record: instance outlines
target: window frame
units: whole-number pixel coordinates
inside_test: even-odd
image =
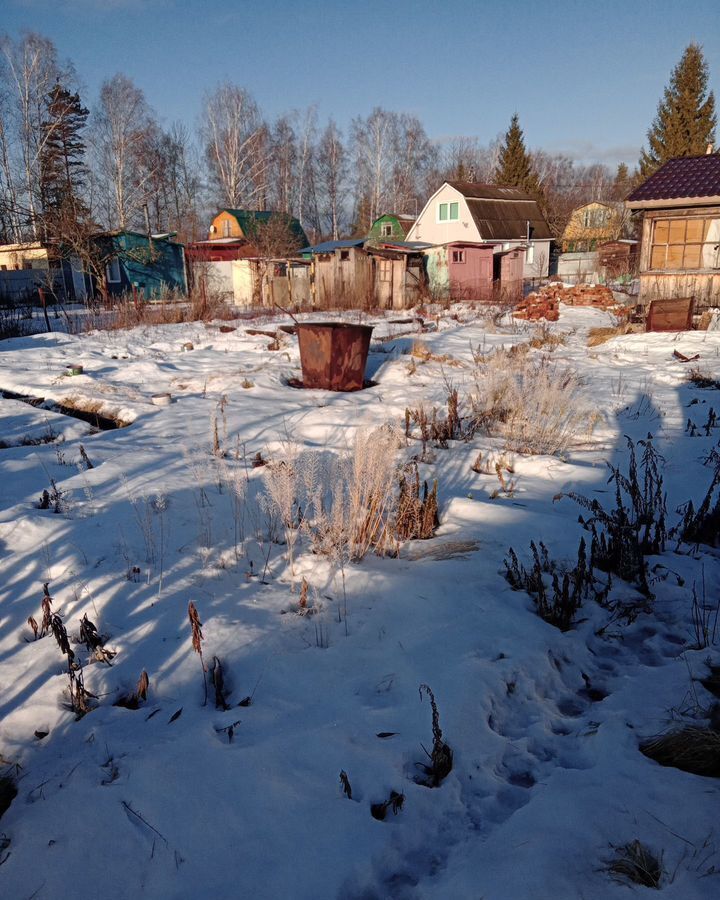
[[[720,221],[720,212],[709,215],[690,215],[657,217],[652,220],[649,245],[648,271],[679,271],[716,270],[720,269],[720,243],[716,244],[714,238],[707,239],[715,221]],[[694,232],[700,224],[700,235],[688,241],[689,224],[695,225]],[[704,263],[706,256],[714,254],[714,264],[708,265]],[[682,240],[678,233],[679,227],[682,227]]]
[[[106,280],[108,284],[118,284],[122,282],[122,275],[119,258],[117,256],[113,256],[106,262]],[[114,267],[116,267],[117,273],[117,278],[111,277],[114,271]]]
[[[452,249],[452,264],[466,264],[466,255],[464,249]]]
[[[449,201],[439,202],[437,207],[436,220],[437,224],[446,224],[459,221],[459,201]],[[445,213],[445,217],[443,217],[443,210]],[[453,207],[455,207],[453,216]]]
[[[392,237],[392,223],[388,222],[384,222],[386,223],[381,223],[381,237]]]

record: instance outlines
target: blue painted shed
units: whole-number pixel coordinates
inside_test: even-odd
[[[131,292],[134,286],[145,299],[151,299],[169,289],[187,294],[187,284],[184,245],[172,241],[173,234],[149,235],[131,231],[115,231],[94,235],[92,240],[105,267],[105,278],[108,294],[115,295]]]

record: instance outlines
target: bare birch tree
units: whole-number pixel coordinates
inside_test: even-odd
[[[26,221],[33,238],[39,238],[40,200],[40,164],[45,142],[50,134],[43,126],[47,107],[47,98],[56,81],[71,76],[71,67],[60,68],[55,46],[49,39],[34,33],[28,33],[15,43],[8,37],[0,38],[0,52],[3,58],[4,89],[6,117],[0,131],[0,153],[3,157],[3,178],[8,195],[15,208],[14,222],[16,230],[20,230],[22,219]],[[15,142],[14,149],[8,135],[11,123],[14,130]],[[15,170],[22,173],[18,179]]]
[[[317,157],[316,184],[319,197],[318,204],[322,223],[327,229],[332,239],[337,240],[339,236],[341,217],[343,212],[342,203],[348,172],[347,153],[343,144],[342,135],[333,119],[331,119],[322,134],[317,149]]]
[[[156,124],[143,92],[125,75],[119,73],[111,79],[104,82],[101,88],[99,105],[95,113],[91,129],[91,142],[95,152],[96,168],[101,190],[106,198],[105,216],[108,225],[125,229],[140,221],[143,207],[148,199],[155,171],[162,162],[153,158],[149,150]]]
[[[244,88],[228,83],[219,86],[213,93],[206,96],[201,121],[201,134],[205,148],[212,182],[219,205],[234,208],[244,207],[261,209],[265,204],[266,180],[269,152],[268,132],[253,98]]]

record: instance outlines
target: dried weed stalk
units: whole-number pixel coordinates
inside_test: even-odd
[[[202,625],[196,607],[191,600],[188,606],[188,616],[192,632],[192,646],[194,651],[198,654],[200,660],[203,675],[204,693],[203,707],[207,705],[207,689],[206,668],[203,657],[202,646],[203,637],[202,630]]]
[[[433,691],[427,684],[421,684],[419,690],[421,700],[424,691],[428,695],[431,704],[432,716],[433,749],[431,753],[426,752],[430,759],[430,765],[418,764],[419,768],[425,773],[426,778],[418,782],[428,787],[438,787],[452,769],[453,763],[453,752],[449,745],[444,741],[439,722],[439,713]]]

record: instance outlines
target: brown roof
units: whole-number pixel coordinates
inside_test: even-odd
[[[532,230],[531,237],[535,239],[548,239],[552,237],[549,227],[543,216],[537,201],[532,195],[520,189],[512,187],[460,181],[449,181],[449,185],[459,191],[465,198],[470,212],[483,240],[508,240],[527,239],[528,222]]]
[[[631,206],[656,201],[668,200],[716,198],[720,197],[720,154],[709,154],[701,156],[670,159],[628,196],[627,203]]]
[[[533,196],[522,190],[515,187],[463,181],[452,181],[446,182],[465,196],[463,197],[469,198],[495,200],[534,200]]]

